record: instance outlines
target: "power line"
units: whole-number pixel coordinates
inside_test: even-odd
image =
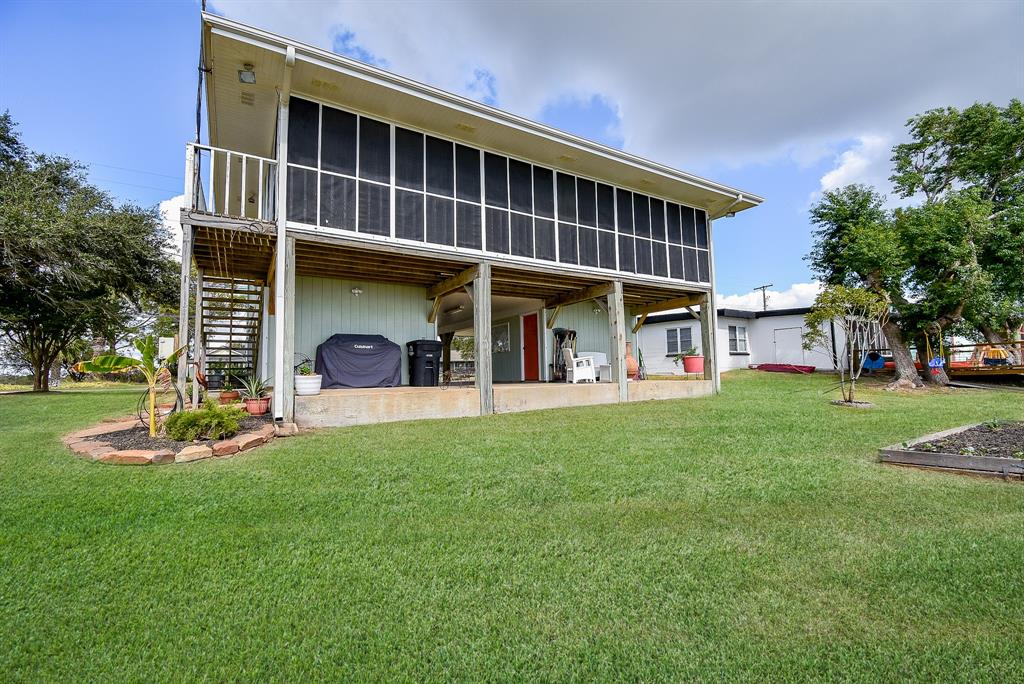
[[[149,175],[178,180],[182,179],[181,175],[175,175],[163,174],[155,172],[136,169],[95,162],[86,161],[85,163],[90,166],[97,166],[124,171]]]
[[[98,182],[113,183],[133,187],[154,190],[169,193],[181,194],[181,190],[171,190],[166,188],[146,185],[132,183],[110,179],[102,178],[91,178],[92,181]]]

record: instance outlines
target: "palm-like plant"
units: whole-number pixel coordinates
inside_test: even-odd
[[[91,360],[78,362],[74,367],[75,372],[106,373],[117,373],[138,370],[145,376],[148,384],[149,404],[149,429],[150,437],[157,437],[156,420],[156,403],[157,385],[170,379],[169,366],[173,364],[184,350],[184,346],[172,352],[162,363],[158,363],[158,345],[156,336],[149,335],[144,338],[134,340],[133,344],[141,355],[142,359],[115,354],[103,354]]]

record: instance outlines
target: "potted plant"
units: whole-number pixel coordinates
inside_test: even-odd
[[[675,362],[677,366],[681,360],[683,367],[685,373],[704,373],[704,359],[703,355],[698,354],[696,348],[691,347],[675,357]]]
[[[254,374],[241,380],[243,401],[246,410],[250,415],[258,416],[265,414],[269,408],[270,400],[268,393],[268,383]]]
[[[322,376],[315,373],[313,368],[309,362],[305,362],[299,366],[298,370],[294,378],[295,394],[299,396],[306,396],[319,395],[321,388]]]
[[[234,388],[232,380],[230,376],[225,376],[221,390],[219,394],[219,403],[223,405],[233,403],[239,400],[240,396],[240,392]]]

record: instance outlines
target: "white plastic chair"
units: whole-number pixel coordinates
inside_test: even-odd
[[[574,357],[571,349],[567,347],[562,349],[566,367],[566,376],[567,382],[575,384],[585,382],[596,382],[595,370],[593,358],[589,356]]]

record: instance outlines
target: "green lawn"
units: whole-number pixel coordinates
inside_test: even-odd
[[[867,411],[829,406],[825,378],[743,372],[727,375],[721,397],[323,431],[277,442],[245,456],[184,466],[112,467],[76,460],[58,441],[62,434],[133,407],[135,390],[0,396],[0,680],[184,680],[188,679],[615,680],[1019,680],[1024,662],[1024,485],[879,466],[876,448],[958,424],[995,418],[1024,418],[1024,395],[966,390],[912,395],[865,392],[879,407]]]

